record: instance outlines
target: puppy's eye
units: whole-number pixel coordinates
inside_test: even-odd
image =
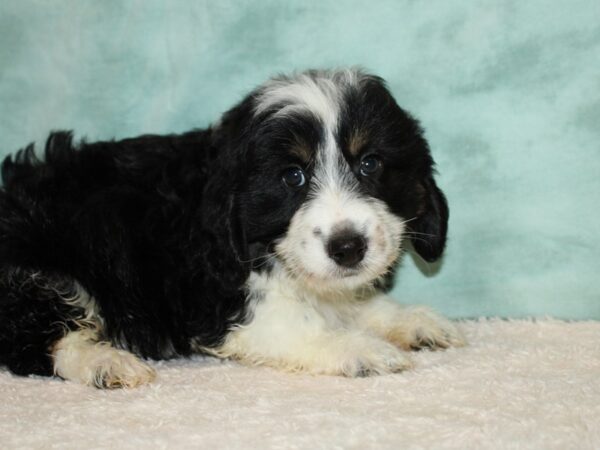
[[[367,155],[362,159],[360,167],[360,174],[366,177],[371,176],[375,174],[380,170],[382,166],[382,162],[377,156],[373,155]]]
[[[296,188],[303,186],[306,182],[306,178],[304,173],[301,168],[294,167],[285,170],[282,175],[282,179],[285,184],[291,187]]]

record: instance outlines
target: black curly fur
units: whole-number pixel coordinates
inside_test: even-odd
[[[0,309],[2,320],[2,337],[0,341],[0,361],[7,364],[9,369],[16,374],[23,375],[31,374],[48,375],[53,371],[48,359],[40,356],[49,354],[54,343],[68,330],[77,328],[77,319],[83,319],[82,310],[68,305],[62,299],[74,296],[73,284],[59,276],[42,275],[36,272],[12,268],[3,268],[0,273],[0,294],[2,299]]]

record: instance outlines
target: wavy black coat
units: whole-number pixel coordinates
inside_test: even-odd
[[[3,188],[0,192],[0,362],[16,373],[50,374],[52,370],[50,355],[52,345],[83,318],[85,311],[62,300],[76,294],[77,283],[95,299],[103,318],[103,338],[144,357],[159,358],[189,354],[191,337],[201,346],[212,347],[220,343],[231,324],[243,319],[245,307],[244,282],[248,275],[244,237],[237,218],[236,193],[245,176],[239,169],[244,147],[230,139],[232,126],[236,128],[236,136],[241,136],[238,113],[232,110],[217,128],[167,136],[146,136],[118,141],[74,144],[70,132],[53,132],[47,140],[43,161],[36,158],[32,145],[5,159],[2,165]]]

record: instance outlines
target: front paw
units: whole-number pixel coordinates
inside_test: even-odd
[[[221,348],[209,350],[211,354],[223,358],[233,358],[245,364],[269,366],[291,372],[302,372],[317,375],[331,375],[355,377],[394,373],[411,368],[412,363],[407,354],[394,345],[378,336],[360,331],[337,330],[318,333],[312,336],[301,336],[303,340],[287,339],[274,340],[267,343],[254,340],[248,340],[244,329],[231,332]]]
[[[428,308],[422,307],[415,307],[404,310],[402,319],[393,330],[389,331],[387,336],[390,341],[399,347],[406,350],[418,350],[423,348],[440,349],[444,349],[450,347],[460,347],[466,345],[466,340],[463,334],[456,324]]]
[[[412,362],[406,354],[393,345],[383,340],[369,336],[362,336],[355,339],[349,339],[330,359],[331,365],[321,372],[336,375],[340,375],[350,377],[361,377],[394,373],[409,369],[413,366]],[[322,371],[319,367],[316,371]]]

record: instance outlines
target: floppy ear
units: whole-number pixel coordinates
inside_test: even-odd
[[[424,191],[417,219],[409,223],[410,228],[415,233],[412,237],[412,243],[415,250],[422,258],[428,262],[435,262],[442,254],[446,243],[447,227],[449,212],[445,196],[437,186],[432,176],[428,176],[422,184]]]
[[[202,224],[202,245],[207,249],[203,256],[203,271],[221,284],[220,291],[239,292],[239,288],[245,281],[249,273],[248,256],[249,251],[246,239],[246,232],[240,210],[239,195],[247,176],[247,136],[252,116],[252,97],[248,96],[244,100],[224,114],[219,123],[210,130],[210,156],[202,164],[207,173],[207,180],[203,190],[202,205],[198,222]]]
[[[245,175],[241,170],[243,159],[242,152],[237,153],[232,149],[221,147],[217,156],[211,163],[212,173],[204,188],[202,202],[197,223],[201,224],[201,235],[197,237],[202,241],[201,246],[206,249],[203,255],[203,270],[205,274],[211,276],[221,284],[220,288],[223,292],[228,290],[235,291],[243,284],[248,274],[248,270],[244,262],[247,258],[247,247],[244,228],[240,217],[238,195],[239,184]]]

